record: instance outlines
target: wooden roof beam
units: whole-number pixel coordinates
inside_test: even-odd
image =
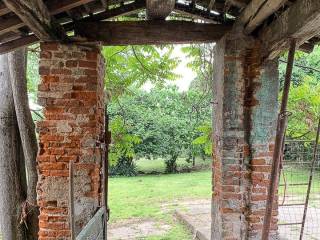
[[[40,41],[39,40],[35,35],[30,35],[5,43],[1,44],[0,47],[0,54],[8,53],[9,52],[18,49],[22,47],[25,47],[33,44]]]
[[[17,16],[13,16],[5,19],[1,19],[0,24],[0,35],[10,32],[19,28],[25,25]]]
[[[7,7],[17,15],[31,30],[36,36],[42,40],[55,40],[61,38],[58,34],[57,30],[53,25],[49,12],[42,0],[3,0]]]
[[[231,29],[231,27],[222,25],[212,24],[202,24],[190,22],[176,21],[136,21],[130,22],[124,21],[126,22],[77,22],[75,31],[78,36],[82,37],[84,42],[101,42],[105,45],[135,45],[156,44],[195,43],[214,42],[218,40],[227,32]]]
[[[10,12],[11,12],[10,9],[9,10],[3,2],[0,2],[0,16],[2,16]]]
[[[320,0],[299,0],[294,3],[284,12],[268,26],[264,27],[259,34],[259,38],[264,42],[266,54],[269,58],[273,58],[277,56],[280,52],[288,48],[288,39],[293,38],[297,39],[297,46],[301,45],[313,37],[318,35],[320,32]]]
[[[241,25],[244,25],[244,31],[246,34],[250,34],[270,16],[275,12],[284,4],[285,4],[286,0],[263,0],[265,1],[257,0],[252,0],[247,6],[242,13],[239,18],[238,21]]]
[[[48,0],[47,6],[51,15],[55,15],[60,13],[63,12],[67,11],[85,4],[87,4],[94,1],[95,0],[50,0],[49,2]]]

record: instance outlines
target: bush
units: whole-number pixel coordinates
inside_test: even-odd
[[[122,157],[117,161],[116,165],[110,167],[110,172],[109,172],[111,176],[125,176],[129,177],[131,176],[135,176],[138,174],[136,166],[133,160],[133,158],[123,157]]]

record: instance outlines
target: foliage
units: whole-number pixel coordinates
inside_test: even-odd
[[[290,90],[290,99],[288,103],[288,111],[292,113],[289,117],[287,132],[287,136],[290,138],[296,138],[308,140],[314,140],[315,137],[318,120],[320,116],[320,81],[310,76],[305,76],[305,77],[298,87],[292,86]]]
[[[175,87],[171,87],[164,89],[154,88],[149,92],[138,90],[133,94],[129,95],[125,95],[116,101],[111,103],[108,109],[111,119],[118,115],[122,116],[127,125],[131,126],[130,133],[136,135],[141,139],[141,143],[136,145],[135,150],[138,157],[146,157],[150,159],[158,157],[164,157],[168,172],[177,172],[176,163],[177,158],[183,154],[188,154],[191,150],[193,155],[201,152],[201,147],[192,144],[193,140],[201,134],[197,129],[200,124],[210,121],[211,115],[211,111],[209,99],[203,99],[202,94],[196,91],[190,91],[182,93]],[[197,151],[194,150],[198,147]]]
[[[211,155],[213,150],[212,148],[213,144],[212,137],[212,124],[207,122],[202,125],[198,127],[198,131],[202,134],[200,136],[195,139],[194,140],[192,143],[197,146],[201,146],[201,147],[206,155]]]
[[[295,57],[295,64],[297,65],[309,67],[311,68],[304,68],[296,66],[294,67],[292,75],[292,82],[294,87],[298,86],[303,83],[303,80],[307,77],[313,77],[319,81],[320,81],[320,72],[313,69],[320,69],[320,46],[316,46],[313,52],[309,54],[298,51],[296,52]],[[280,79],[281,86],[282,86],[284,82],[285,72],[287,64],[284,62],[280,61],[279,69]],[[287,58],[287,54],[280,59],[286,61]]]
[[[112,166],[116,164],[118,160],[122,159],[122,161],[128,161],[128,159],[133,159],[134,155],[135,155],[134,148],[135,145],[141,142],[140,138],[134,135],[130,134],[129,133],[129,126],[125,124],[121,118],[121,117],[117,116],[112,120],[110,125],[110,129],[112,133],[112,144],[109,153],[108,158],[109,156],[109,162]]]
[[[34,102],[36,99],[36,95],[40,78],[38,70],[39,66],[39,54],[37,50],[39,47],[38,43],[37,45],[33,45],[29,50],[27,56],[27,83],[28,91],[29,95]]]
[[[166,82],[175,80],[179,76],[173,72],[180,61],[172,56],[173,46],[169,45],[160,47],[149,45],[145,45],[143,46],[127,46],[103,47],[103,54],[106,59],[106,90],[110,99],[112,98],[116,98],[126,93],[130,93],[130,87],[138,88],[149,82],[157,86],[164,86]]]

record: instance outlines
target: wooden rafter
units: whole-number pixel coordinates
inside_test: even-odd
[[[214,14],[205,10],[202,10],[198,8],[193,8],[187,5],[183,4],[177,2],[175,5],[175,11],[179,13],[187,15],[198,19],[202,19],[206,21],[214,22],[219,23],[233,23],[233,20],[227,19],[221,14],[219,15]]]
[[[3,54],[17,49],[23,47],[31,45],[39,41],[39,39],[34,35],[29,35],[31,36],[27,36],[14,40],[0,45],[0,54]]]
[[[7,7],[17,15],[32,31],[37,37],[43,40],[52,40],[59,39],[55,28],[53,27],[49,12],[42,0],[3,0]]]
[[[82,37],[84,42],[92,42],[99,41],[106,45],[126,45],[130,44],[134,45],[155,44],[193,43],[202,42],[213,42],[218,40],[227,32],[232,28],[228,26],[213,24],[203,24],[181,21],[138,21],[130,22],[124,21],[126,22],[81,22],[77,24],[75,30],[78,35]]]
[[[85,4],[87,4],[94,1],[95,0],[50,0],[52,1],[48,1],[47,6],[51,15],[55,15],[60,13],[63,12],[67,11]]]
[[[282,51],[288,47],[288,39],[293,38],[297,39],[297,45],[300,46],[308,40],[315,36],[317,36],[320,32],[319,26],[320,26],[320,0],[301,0],[296,2],[284,12],[268,26],[262,29],[259,34],[259,38],[265,42],[266,48],[266,55],[270,58],[274,58]]]
[[[2,16],[10,12],[10,11],[6,6],[4,3],[0,2],[0,16]]]
[[[8,18],[7,18],[0,21],[0,35],[10,32],[19,28],[25,25],[24,24],[17,16],[13,16]]]
[[[239,18],[238,21],[245,26],[244,30],[246,34],[250,34],[251,33],[265,20],[271,15],[279,9],[286,1],[287,0],[267,0],[263,1],[259,0],[252,0],[247,6],[242,13]]]

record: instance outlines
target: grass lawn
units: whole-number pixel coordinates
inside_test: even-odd
[[[119,220],[137,217],[142,218],[151,218],[159,220],[171,225],[172,227],[171,231],[166,236],[146,238],[148,240],[174,240],[179,239],[190,240],[193,238],[190,234],[182,225],[175,222],[173,215],[174,207],[167,207],[170,209],[164,213],[163,204],[167,203],[171,203],[175,200],[190,199],[210,198],[211,194],[211,171],[204,171],[202,172],[197,172],[180,174],[131,177],[132,178],[122,177],[111,178],[109,184],[110,184],[109,197],[111,212],[111,223]]]
[[[308,183],[309,179],[310,169],[305,169],[293,167],[286,167],[283,171],[283,172],[280,177],[280,184],[282,184],[286,183],[287,185],[287,191],[289,194],[300,195],[306,195],[307,189],[307,185],[303,185],[289,186],[289,184],[303,184]],[[311,194],[315,193],[319,195],[320,193],[320,172],[318,168],[317,170],[315,170],[312,183]],[[279,189],[279,193],[283,195],[284,187],[285,186],[280,186]],[[285,177],[284,179],[283,173],[284,173]]]
[[[135,162],[138,170],[140,172],[147,173],[145,174],[154,173],[164,173],[165,171],[165,165],[164,160],[160,158],[152,160],[141,158]],[[196,161],[195,169],[210,169],[212,163],[212,159],[208,158],[204,160],[200,158],[197,158]],[[186,162],[185,158],[178,158],[177,161],[178,170],[183,172],[184,171],[191,170],[192,166],[192,164]]]

